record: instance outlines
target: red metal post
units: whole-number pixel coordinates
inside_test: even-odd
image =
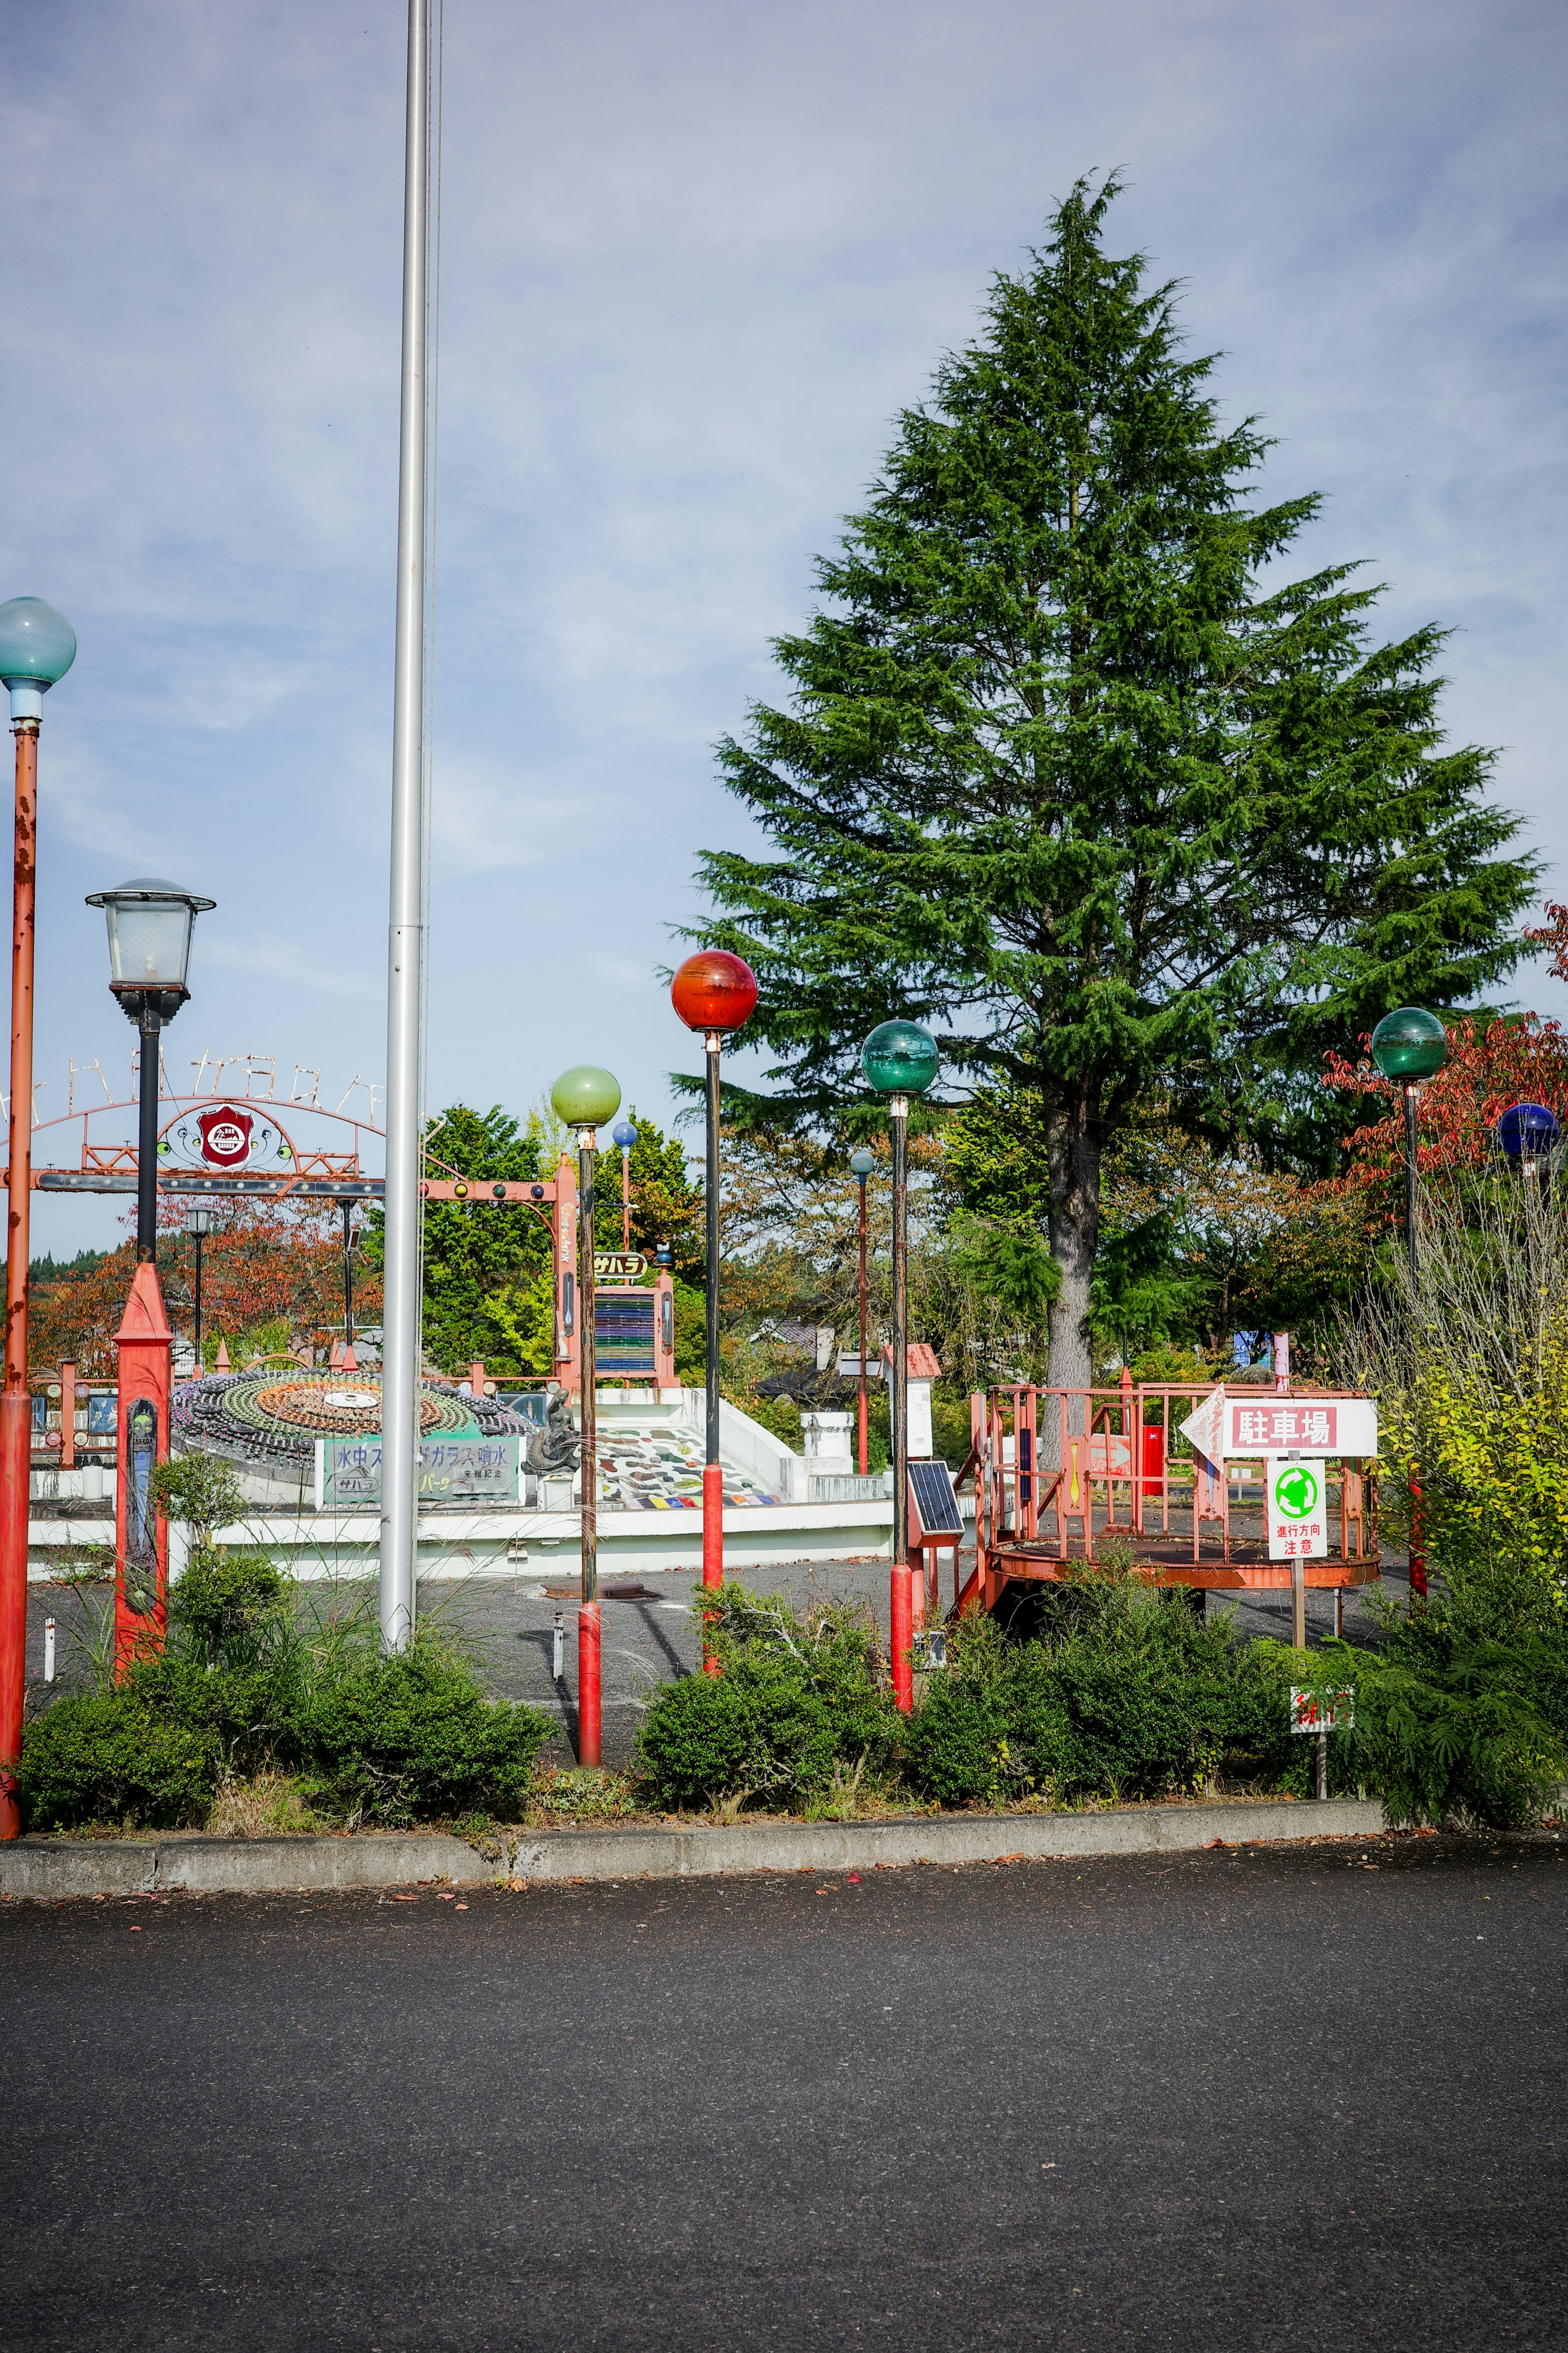
[[[555,1379],[569,1396],[576,1396],[580,1384],[580,1342],[581,1320],[577,1293],[577,1183],[570,1156],[564,1153],[560,1155],[552,1206],[555,1263]]]
[[[702,1580],[705,1587],[719,1587],[723,1575],[722,1478],[720,1456],[721,1415],[719,1343],[719,1164],[721,1031],[706,1032],[706,1192],[705,1209],[706,1324],[706,1456],[703,1481]]]
[[[892,1681],[895,1701],[900,1710],[907,1714],[912,1712],[913,1694],[910,1652],[912,1639],[911,1573],[908,1560],[893,1564],[890,1583],[890,1636]]]
[[[61,1364],[61,1467],[70,1469],[75,1467],[76,1364],[68,1360]]]
[[[1426,1599],[1428,1589],[1423,1525],[1422,1486],[1413,1478],[1409,1482],[1411,1501],[1411,1526],[1409,1554],[1409,1588],[1412,1599]]]
[[[599,1767],[601,1760],[601,1609],[596,1602],[582,1604],[578,1615],[578,1665],[579,1764],[584,1767]]]
[[[863,1477],[868,1475],[868,1398],[866,1359],[867,1350],[868,1299],[867,1177],[859,1178],[859,1260],[858,1281],[859,1342],[858,1457],[858,1474]]]
[[[622,1197],[623,1215],[623,1250],[629,1250],[629,1150],[622,1150],[621,1155]]]
[[[21,1825],[14,1776],[20,1757],[25,1702],[27,1547],[30,1488],[31,1404],[26,1377],[26,1286],[29,1249],[30,1136],[31,1131],[37,720],[24,717],[14,722],[16,754],[7,1252],[4,1390],[0,1392],[0,1839],[18,1836]]]
[[[166,1624],[167,1578],[167,1527],[154,1508],[151,1490],[152,1467],[168,1454],[171,1333],[153,1261],[142,1261],[136,1268],[116,1343],[119,1357],[118,1477],[116,1523],[115,1657],[117,1680],[138,1655],[163,1648]]]

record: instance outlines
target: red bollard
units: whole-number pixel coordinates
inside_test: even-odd
[[[703,1467],[702,1580],[704,1587],[716,1588],[721,1584],[723,1576],[722,1472],[721,1464],[711,1461]],[[720,1672],[718,1662],[708,1651],[705,1633],[704,1649],[704,1670],[713,1676]]]
[[[578,1615],[578,1669],[579,1765],[598,1767],[601,1761],[601,1609],[596,1602],[582,1604]]]
[[[895,1702],[900,1712],[912,1713],[913,1698],[912,1668],[910,1655],[912,1636],[911,1620],[911,1573],[908,1562],[894,1565],[891,1571],[890,1601],[891,1669]]]
[[[1418,1481],[1413,1479],[1408,1482],[1411,1498],[1411,1527],[1408,1572],[1409,1588],[1412,1598],[1427,1599],[1428,1589],[1424,1533],[1422,1522],[1422,1489]]]
[[[910,1565],[910,1644],[918,1644],[923,1636],[927,1597],[923,1556]]]

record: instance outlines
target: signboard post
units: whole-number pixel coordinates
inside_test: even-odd
[[[1293,1687],[1290,1692],[1291,1734],[1316,1736],[1316,1797],[1321,1801],[1328,1798],[1328,1731],[1353,1725],[1353,1689],[1346,1688],[1328,1694]]]

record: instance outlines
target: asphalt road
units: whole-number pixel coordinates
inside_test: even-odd
[[[1556,1841],[1426,1839],[1105,1862],[479,1894],[151,1900],[2,1907],[5,2348],[350,2348],[829,2347],[1141,2348],[1556,2348],[1568,2343],[1568,2045],[1563,2029],[1568,1872]]]

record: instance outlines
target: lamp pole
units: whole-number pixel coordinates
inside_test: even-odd
[[[596,1589],[596,1327],[595,1263],[595,1224],[597,1126],[612,1117],[620,1103],[620,1088],[612,1074],[595,1066],[579,1065],[560,1076],[552,1090],[552,1105],[564,1124],[575,1127],[578,1149],[579,1239],[578,1269],[581,1461],[581,1599],[579,1613],[579,1764],[596,1767],[601,1762],[601,1616]]]
[[[195,1205],[187,1209],[184,1224],[185,1232],[195,1242],[195,1277],[193,1297],[193,1344],[196,1377],[201,1378],[203,1367],[203,1257],[205,1239],[211,1228],[212,1212],[206,1206]]]
[[[888,1098],[892,1160],[892,1268],[890,1415],[893,1485],[892,1566],[890,1575],[890,1644],[895,1702],[904,1713],[912,1711],[912,1596],[908,1539],[908,1482],[907,1144],[910,1097],[924,1095],[938,1075],[939,1060],[934,1040],[920,1024],[900,1019],[881,1024],[864,1043],[861,1066],[873,1090]]]
[[[419,1287],[420,1016],[425,946],[423,883],[425,562],[428,502],[426,460],[431,0],[409,0],[405,113],[405,215],[387,1007],[382,1496],[378,1612],[383,1648],[391,1652],[407,1648],[414,1631],[417,1440],[422,1340]]]
[[[858,1424],[858,1465],[860,1477],[868,1476],[868,1398],[866,1364],[868,1330],[868,1179],[875,1165],[874,1155],[862,1147],[851,1155],[850,1166],[858,1182],[858,1309],[859,1333]]]
[[[706,1059],[705,1103],[706,1119],[705,1264],[706,1450],[703,1479],[702,1580],[706,1588],[721,1586],[723,1573],[722,1482],[720,1451],[721,1407],[719,1321],[720,1290],[720,1058],[724,1037],[742,1028],[754,1009],[759,993],[755,976],[741,956],[712,949],[697,953],[684,961],[672,978],[670,1001],[686,1027],[703,1035]]]
[[[619,1149],[621,1164],[623,1250],[629,1250],[629,1155],[637,1141],[637,1129],[630,1122],[621,1122],[613,1129],[613,1140]]]
[[[353,1200],[345,1198],[342,1203],[343,1286],[345,1349],[352,1352],[353,1343],[353,1250],[354,1238],[352,1223]]]
[[[1448,1054],[1446,1027],[1438,1017],[1424,1009],[1407,1007],[1395,1009],[1379,1022],[1371,1038],[1371,1053],[1383,1077],[1400,1085],[1404,1119],[1405,1230],[1408,1274],[1413,1304],[1419,1280],[1417,1240],[1417,1187],[1418,1171],[1417,1104],[1420,1083],[1441,1070]],[[1418,1476],[1410,1478],[1411,1527],[1408,1569],[1412,1602],[1427,1595],[1427,1577],[1422,1530],[1422,1490]]]
[[[21,1827],[15,1777],[20,1757],[25,1707],[27,1544],[31,1459],[31,1400],[26,1380],[26,1292],[30,1243],[34,932],[37,839],[37,758],[43,695],[70,668],[77,643],[68,621],[41,599],[21,596],[0,607],[0,676],[9,690],[15,752],[14,874],[10,1081],[8,1116],[8,1219],[4,1388],[0,1392],[0,1839],[16,1838]]]

